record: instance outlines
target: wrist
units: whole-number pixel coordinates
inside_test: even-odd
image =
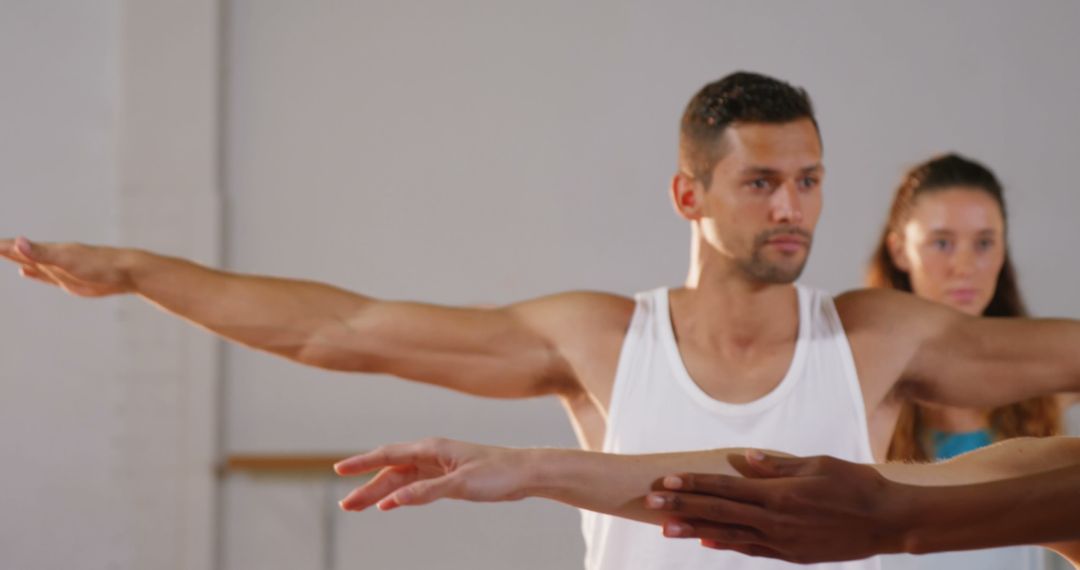
[[[581,453],[573,450],[549,448],[520,449],[523,454],[519,459],[524,467],[525,480],[524,485],[527,496],[550,499],[563,502],[571,502],[574,495],[574,483],[578,477],[575,472],[583,468],[580,458]]]
[[[523,479],[522,483],[526,496],[552,499],[556,499],[559,494],[558,484],[559,478],[558,474],[561,450],[544,448],[529,448],[516,450],[520,455],[512,459],[522,466]]]
[[[890,553],[902,553],[915,554],[922,548],[922,535],[920,531],[920,514],[924,505],[918,488],[913,486],[895,483],[890,483],[890,489],[888,493],[890,507],[887,511],[895,525],[895,531],[890,534],[885,552]]]
[[[116,262],[114,267],[120,274],[120,281],[127,293],[139,293],[139,284],[151,270],[155,256],[148,252],[136,249],[121,248],[116,251]]]

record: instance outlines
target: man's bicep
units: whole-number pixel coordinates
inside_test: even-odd
[[[911,395],[917,399],[951,405],[974,407],[994,407],[1038,396],[1080,389],[1080,326],[1075,321],[1043,319],[1002,318],[980,318],[958,315],[945,321],[930,335],[913,360],[911,374]]]
[[[513,398],[556,393],[571,389],[574,382],[573,371],[563,355],[564,329],[579,320],[588,321],[589,304],[567,293],[494,308],[449,307],[422,303],[383,301],[370,304],[336,326],[328,327],[313,346],[313,355],[321,351],[324,364],[329,361],[329,368],[389,374],[482,396]]]
[[[891,290],[875,289],[866,289],[848,292],[836,298],[836,306],[855,361],[856,368],[868,410],[874,410],[896,396],[896,389],[901,380],[912,370],[912,361],[917,355],[926,327],[919,318],[921,309],[927,303],[911,295]]]

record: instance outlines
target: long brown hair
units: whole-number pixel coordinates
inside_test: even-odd
[[[1007,220],[1003,189],[994,174],[983,165],[956,154],[946,154],[915,166],[906,173],[896,192],[880,241],[871,258],[866,277],[868,286],[897,289],[912,292],[909,275],[897,267],[889,250],[888,243],[890,233],[902,231],[917,200],[924,195],[958,185],[979,190],[992,197],[1000,207],[1003,219]],[[995,440],[1024,436],[1052,436],[1061,432],[1061,411],[1055,399],[1050,395],[996,408],[990,412],[991,429]],[[925,461],[930,458],[921,444],[924,426],[921,410],[918,404],[909,400],[903,403],[888,452],[888,459]],[[994,293],[982,316],[990,317],[1020,317],[1028,315],[1019,291],[1016,273],[1010,257],[1006,239],[1004,264],[998,276]]]

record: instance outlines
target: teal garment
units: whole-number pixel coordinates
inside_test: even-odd
[[[945,460],[989,445],[993,443],[992,432],[988,429],[976,430],[978,431],[956,433],[931,430],[929,435],[935,461]]]

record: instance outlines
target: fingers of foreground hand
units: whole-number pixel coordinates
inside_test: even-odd
[[[696,519],[723,524],[733,524],[755,529],[761,528],[768,523],[769,512],[757,505],[706,495],[690,493],[652,492],[646,498],[646,508],[671,512],[682,519]],[[693,534],[686,534],[687,537],[698,536]]]
[[[747,503],[763,504],[770,495],[770,487],[767,482],[750,480],[734,476],[711,474],[682,473],[667,476],[663,478],[662,485],[665,489],[682,493],[692,493],[712,496]]]
[[[687,520],[677,519],[664,522],[662,527],[664,536],[670,538],[696,538],[704,540],[712,540],[727,544],[759,544],[765,541],[763,534],[755,529],[733,524],[721,524],[698,520]]]
[[[779,551],[757,544],[731,543],[715,540],[704,539],[700,542],[704,547],[722,550],[728,550],[741,553],[750,556],[770,558],[785,560],[791,560]]]
[[[379,468],[397,465],[415,465],[433,452],[432,446],[425,441],[385,445],[368,452],[347,458],[335,464],[334,469],[338,475],[345,476],[363,474]]]
[[[417,478],[417,469],[413,466],[394,466],[385,468],[369,481],[351,492],[343,500],[339,501],[339,506],[345,511],[361,511],[380,501],[404,486],[415,482]]]
[[[458,486],[458,477],[456,472],[439,477],[417,481],[404,487],[378,503],[378,509],[385,511],[391,510],[400,506],[417,506],[424,505],[443,498],[456,498],[455,491]]]
[[[821,456],[807,457],[786,457],[766,454],[757,450],[747,450],[744,462],[736,462],[732,465],[742,474],[747,477],[764,478],[792,477],[819,474],[826,468],[829,458]]]

